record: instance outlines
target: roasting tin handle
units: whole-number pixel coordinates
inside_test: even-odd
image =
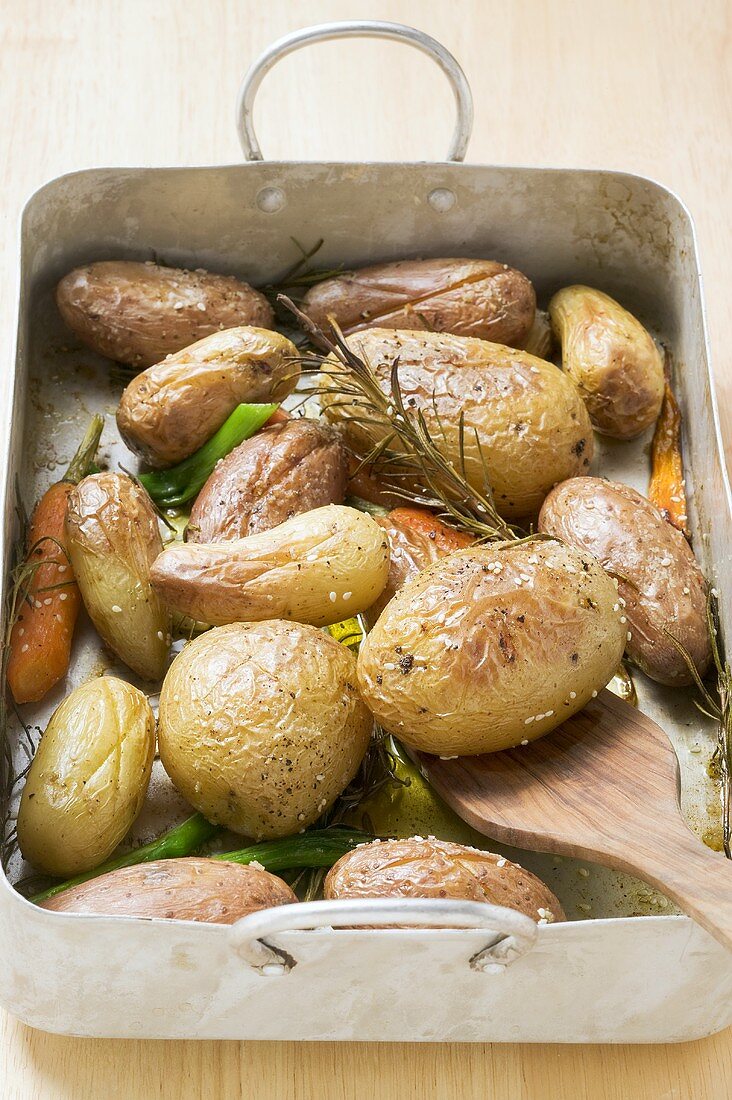
[[[289,954],[269,942],[269,937],[279,932],[311,929],[395,925],[403,927],[461,928],[490,930],[492,937],[489,943],[467,960],[471,969],[492,973],[502,973],[505,967],[528,952],[537,939],[537,925],[529,916],[511,909],[477,902],[434,899],[400,899],[379,898],[319,901],[287,905],[254,912],[233,924],[230,931],[235,951],[263,975],[287,973],[298,963]]]
[[[445,74],[450,82],[456,104],[457,118],[446,160],[459,162],[464,160],[473,124],[473,107],[471,91],[464,73],[454,56],[436,40],[423,32],[399,23],[366,20],[325,23],[296,31],[274,42],[252,65],[242,81],[237,99],[236,122],[242,148],[247,161],[263,161],[263,156],[253,127],[253,110],[255,98],[263,79],[280,59],[310,43],[350,37],[372,37],[393,39],[413,46],[432,58]]]

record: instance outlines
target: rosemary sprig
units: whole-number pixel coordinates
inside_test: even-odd
[[[374,442],[366,453],[354,455],[358,462],[357,471],[365,467],[376,474],[390,493],[410,503],[435,510],[442,519],[484,540],[517,541],[526,534],[505,521],[497,511],[478,434],[474,431],[476,448],[482,466],[481,489],[468,481],[466,474],[466,426],[462,413],[457,426],[459,462],[454,465],[444,454],[446,431],[437,414],[435,418],[443,448],[433,434],[422,409],[408,407],[400,386],[398,359],[392,364],[387,389],[382,385],[370,364],[351,349],[336,322],[331,321],[331,336],[327,335],[288,298],[282,295],[279,300],[297,319],[315,344],[324,348],[342,369],[329,368],[327,379],[316,391],[329,407],[346,411],[349,423],[359,426]],[[312,354],[304,359],[305,367],[320,373],[326,355]]]

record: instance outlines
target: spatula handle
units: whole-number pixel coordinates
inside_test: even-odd
[[[653,850],[644,850],[641,843],[636,851],[633,870],[660,890],[728,949],[732,951],[732,861],[712,851],[692,835],[684,825],[670,827],[666,846]]]

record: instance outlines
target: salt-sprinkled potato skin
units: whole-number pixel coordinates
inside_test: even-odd
[[[192,508],[186,535],[187,542],[214,542],[238,539],[270,529],[298,514],[333,503],[342,504],[345,495],[348,472],[348,457],[338,433],[326,423],[306,418],[297,418],[272,426],[242,443],[217,465],[200,492]]]
[[[66,524],[71,562],[86,609],[102,639],[126,665],[145,680],[159,680],[164,672],[171,640],[170,613],[150,584],[150,567],[163,549],[157,517],[145,490],[125,474],[103,472],[85,477],[69,495]]]
[[[429,564],[441,557],[472,544],[476,540],[466,533],[447,526],[425,509],[401,507],[392,510],[387,516],[376,516],[375,520],[387,533],[390,546],[390,564],[387,584],[378,600],[368,609],[367,618],[370,623],[374,623],[394,594],[410,579]]]
[[[423,570],[394,596],[361,647],[358,661],[360,693],[379,723],[411,748],[441,755],[472,755],[505,749],[543,736],[580,709],[611,679],[623,654],[626,631],[616,586],[592,556],[552,539],[516,544],[479,545],[458,551]]]
[[[686,661],[668,637],[667,630],[684,646],[702,676],[711,658],[706,609],[706,582],[687,541],[647,499],[628,486],[596,478],[574,478],[556,487],[547,497],[539,516],[539,529],[594,555],[606,570],[616,577],[629,633],[625,653],[653,680],[675,687],[693,682]]]
[[[68,876],[87,871],[107,859],[122,840],[140,812],[149,782],[155,747],[155,720],[145,694],[125,681],[105,675],[87,682],[73,691],[53,713],[33,759],[22,794],[18,819],[18,837],[22,853],[37,869],[53,875]]]
[[[554,365],[524,352],[478,340],[442,334],[372,329],[348,338],[350,347],[371,365],[384,392],[389,390],[392,364],[398,359],[398,379],[407,410],[421,411],[437,447],[460,470],[459,421],[464,416],[465,476],[474,487],[483,490],[485,467],[489,473],[498,512],[507,519],[535,516],[547,492],[557,482],[587,471],[593,454],[594,439],[587,411],[573,382]],[[341,366],[328,359],[324,365],[323,383],[334,391],[332,399],[327,392],[322,398],[325,416],[342,427],[347,444],[358,454],[365,454],[392,429],[390,421],[367,427],[355,420],[355,410],[337,391]]]
[[[426,330],[474,337],[519,347],[530,331],[534,318],[536,300],[533,286],[523,274],[505,264],[486,260],[447,258],[443,259],[409,260],[372,266],[326,280],[312,287],[305,296],[302,308],[316,324],[327,329],[329,315],[333,316],[346,334],[375,326],[388,329]]]
[[[655,422],[660,412],[664,391],[663,360],[651,336],[635,317],[608,295],[588,287],[579,285],[565,288],[554,295],[548,307],[553,330],[561,346],[563,367],[578,387],[587,406],[593,425],[599,432],[620,439],[630,439],[640,434]]]
[[[498,855],[459,844],[430,838],[415,837],[407,839],[377,841],[362,845],[340,858],[329,871],[324,884],[325,899],[392,897],[454,899],[503,906],[520,911],[539,923],[563,921],[565,916],[560,902],[542,881],[518,865]]]
[[[330,505],[298,515],[270,530],[229,542],[171,545],[155,560],[151,573],[152,583],[160,596],[172,610],[213,625],[274,619],[287,619],[322,627],[345,619],[369,607],[385,588],[389,567],[389,539],[371,517],[355,509],[338,505]]]
[[[64,891],[41,903],[42,907],[53,911],[182,920],[221,924],[231,924],[254,911],[299,901],[296,895],[282,879],[262,869],[208,858],[184,857],[157,861],[119,869]]]
[[[127,446],[154,468],[174,465],[200,448],[218,429],[238,404],[279,401],[293,390],[300,374],[299,355],[294,345],[282,335],[261,328],[239,327],[212,334],[157,363],[136,377],[124,391],[117,412],[117,426]]]
[[[150,262],[102,261],[74,269],[59,282],[56,292],[57,305],[66,324],[86,344],[99,354],[135,367],[147,367],[219,330],[245,325],[269,328],[273,322],[273,312],[265,297],[246,283],[231,276],[166,267]]]
[[[335,800],[354,775],[369,743],[373,722],[357,691],[355,660],[349,649],[313,627],[276,620],[255,624],[238,623],[209,631],[187,645],[171,666],[161,691],[158,735],[161,760],[178,791],[208,819],[244,835],[259,838],[291,835],[313,823]]]

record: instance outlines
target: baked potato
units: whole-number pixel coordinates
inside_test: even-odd
[[[592,554],[617,581],[628,633],[626,655],[655,681],[674,686],[693,682],[685,658],[669,638],[669,633],[682,644],[702,676],[711,658],[706,609],[706,583],[690,547],[682,533],[672,526],[648,500],[628,486],[596,478],[574,478],[556,487],[548,496],[539,515],[539,529]]]
[[[188,542],[223,542],[266,531],[294,516],[330,504],[341,504],[345,495],[348,465],[347,454],[337,432],[326,423],[306,418],[287,420],[262,431],[236,448],[219,463],[208,479],[193,505],[186,535]]]
[[[229,542],[172,544],[153,563],[150,579],[162,600],[175,611],[212,625],[273,619],[289,619],[322,627],[340,621],[368,608],[385,588],[389,569],[389,539],[371,517],[355,509],[338,505],[328,505],[291,518],[268,531]]]
[[[310,826],[333,802],[352,779],[367,748],[373,722],[356,689],[355,660],[349,649],[314,627],[276,620],[255,624],[237,623],[209,631],[191,642],[174,661],[164,682],[160,698],[158,741],[161,760],[178,791],[208,819],[247,836],[260,838],[290,835]]]
[[[664,393],[664,378],[662,358],[651,336],[638,320],[613,299],[600,291],[578,284],[560,290],[550,301],[549,314],[553,330],[561,346],[563,368],[576,384],[587,406],[593,425],[599,432],[620,439],[634,438],[652,425],[659,415]]]
[[[218,429],[239,403],[266,403],[280,400],[294,389],[300,373],[299,356],[296,347],[282,335],[261,328],[240,327],[214,333],[157,363],[134,378],[124,391],[117,410],[118,429],[127,446],[153,468],[175,465],[200,448]]]
[[[145,680],[159,680],[163,674],[171,642],[170,613],[150,584],[150,567],[163,549],[157,518],[147,493],[127,475],[112,472],[103,472],[85,477],[70,493],[67,506],[66,529],[72,567],[87,611],[102,639],[125,664]]]
[[[374,623],[395,593],[410,579],[430,563],[455,551],[470,545],[475,541],[470,535],[446,525],[427,510],[409,507],[401,507],[392,510],[386,517],[375,516],[375,520],[388,534],[390,549],[390,563],[387,584],[378,600],[368,610],[367,617],[370,623]]]
[[[75,689],[53,713],[30,766],[22,794],[18,817],[18,839],[23,856],[39,870],[58,876],[73,876],[93,868],[109,857],[127,833],[140,812],[149,782],[155,747],[155,720],[146,696],[131,684],[108,675],[91,680]]]
[[[192,857],[185,857],[157,861],[118,869],[68,889],[40,903],[43,908],[60,912],[183,920],[221,924],[231,924],[254,911],[299,901],[297,897],[282,879],[262,869],[215,859]]]
[[[442,755],[472,755],[509,748],[543,736],[580,709],[611,679],[622,657],[627,632],[615,584],[591,555],[553,540],[475,545],[434,562],[401,588],[387,606],[362,645],[357,663],[361,695],[379,723],[411,748]]]
[[[371,366],[384,392],[389,392],[392,365],[398,360],[398,380],[407,411],[420,412],[436,445],[458,470],[462,468],[458,427],[463,416],[465,473],[470,484],[482,492],[487,472],[498,512],[507,519],[518,519],[535,515],[550,488],[560,480],[588,471],[595,444],[588,414],[573,382],[554,365],[524,352],[479,340],[443,334],[372,329],[347,338],[349,346]],[[363,417],[342,392],[342,366],[331,358],[324,363],[322,403],[326,417],[342,428],[347,445],[358,455],[365,455],[393,430],[389,418],[363,423]]]
[[[538,923],[549,923],[566,919],[561,904],[544,883],[530,872],[498,855],[459,844],[430,838],[415,837],[407,839],[376,841],[362,845],[340,858],[327,874],[324,886],[325,899],[396,897],[450,899],[481,902],[510,908],[522,912]]]
[[[528,335],[534,320],[536,301],[533,285],[523,274],[505,264],[486,260],[448,258],[438,259],[408,260],[372,266],[324,280],[310,289],[305,296],[302,308],[312,321],[327,330],[330,315],[346,334],[375,326],[386,329],[424,330],[476,337],[518,347]]]
[[[58,308],[65,323],[83,342],[99,354],[135,367],[145,368],[219,330],[245,325],[267,328],[273,324],[273,312],[265,297],[246,283],[231,276],[172,268],[151,262],[103,261],[79,267],[68,273],[58,284],[56,294]]]

